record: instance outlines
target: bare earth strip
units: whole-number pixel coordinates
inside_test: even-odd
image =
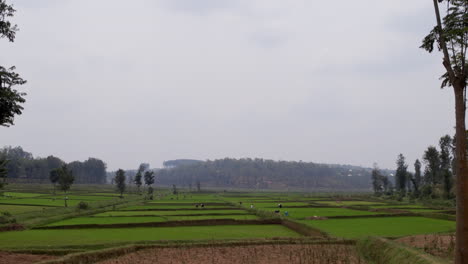
[[[47,260],[51,260],[57,257],[52,256],[44,255],[20,254],[16,253],[4,252],[0,251],[0,263],[22,264],[26,264],[35,263]]]
[[[366,262],[360,258],[355,251],[354,246],[346,245],[259,245],[255,246],[213,247],[183,248],[158,248],[142,250],[116,258],[100,262],[100,264],[134,264],[132,263],[147,264],[155,263],[162,264],[171,264],[182,263],[187,264],[210,263],[237,264],[255,263],[262,264],[306,263],[313,264],[325,263],[334,264],[363,264]]]

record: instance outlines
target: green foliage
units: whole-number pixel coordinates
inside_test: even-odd
[[[58,179],[58,183],[61,191],[67,192],[70,188],[72,184],[73,184],[75,179],[74,178],[72,171],[68,169],[67,165],[63,165],[58,171],[59,176]]]
[[[8,5],[5,0],[0,0],[0,38],[5,38],[5,37],[11,42],[13,42],[15,38],[16,33],[18,29],[17,25],[13,25],[10,21],[7,20],[7,18],[12,17],[16,11],[13,7],[12,5]]]
[[[126,184],[125,179],[126,181],[125,171],[121,169],[119,169],[116,173],[115,175],[114,182],[116,185],[117,189],[120,194],[120,197],[123,198],[123,194],[125,190],[126,186]]]
[[[393,189],[392,185],[387,176],[383,175],[381,171],[378,167],[377,164],[374,164],[374,167],[371,173],[372,186],[374,191],[375,195],[379,196],[384,194],[391,195],[393,191]]]
[[[228,158],[210,161],[198,162],[192,164],[162,169],[155,172],[160,185],[196,186],[197,191],[202,185],[217,187],[244,188],[269,189],[270,188],[296,188],[300,189],[319,188],[341,189],[356,188],[369,189],[369,183],[370,171],[366,168],[354,166],[321,164],[306,162],[300,162],[278,161],[259,159],[231,159]]]
[[[87,202],[81,201],[80,201],[77,206],[78,209],[81,210],[85,210],[89,209],[89,204]]]
[[[455,81],[460,82],[465,90],[466,86],[467,80],[467,71],[466,66],[467,62],[466,57],[466,51],[468,44],[468,2],[465,0],[439,0],[440,3],[445,2],[446,4],[446,15],[441,22],[441,25],[436,25],[431,31],[423,40],[421,47],[422,48],[429,52],[433,52],[435,44],[439,50],[444,52],[449,57],[445,59],[444,65],[447,70],[441,77],[442,81],[442,87],[452,86]]]
[[[144,179],[145,183],[148,187],[148,191],[147,196],[148,194],[148,199],[153,200],[153,190],[154,192],[152,185],[154,184],[155,180],[154,172],[152,171],[145,171],[144,175]]]
[[[434,186],[436,184],[440,182],[440,158],[439,151],[433,146],[429,146],[427,150],[424,152],[423,159],[426,164],[426,168],[424,178],[424,183],[426,184],[430,184]]]
[[[140,190],[140,188],[142,184],[142,175],[141,171],[137,170],[139,171],[137,172],[134,178],[134,182],[138,189],[139,192]]]
[[[59,188],[65,193],[70,189],[75,179],[74,178],[72,171],[70,171],[67,166],[67,165],[63,165],[58,171],[59,176],[58,179]],[[68,197],[65,197],[64,202],[65,200],[65,207],[69,206],[68,205],[67,203]]]
[[[22,85],[27,82],[18,75],[15,71],[14,73],[15,67],[14,66],[7,68],[0,65],[0,126],[9,126],[14,124],[14,115],[22,115],[23,107],[21,106],[25,101],[24,96],[27,94],[17,91],[14,87],[18,85]],[[0,38],[7,38],[10,42],[14,41],[18,29],[17,25],[13,25],[8,19],[12,17],[16,11],[12,5],[8,5],[4,0],[0,0]]]
[[[49,156],[45,158],[34,158],[32,154],[24,150],[20,147],[4,147],[0,149],[0,157],[9,160],[8,164],[6,165],[8,176],[8,178],[15,179],[19,178],[28,179],[28,182],[41,182],[50,180],[53,183],[50,172],[61,167],[66,163],[59,158],[53,156]],[[72,170],[74,174],[76,183],[89,183],[104,184],[106,181],[106,164],[101,160],[94,158],[90,158],[82,162],[78,161],[75,161],[68,164],[68,168]],[[57,177],[53,174],[53,178]]]
[[[408,174],[407,169],[408,165],[406,163],[405,158],[403,154],[399,154],[396,162],[397,166],[395,177],[396,183],[396,188],[404,197],[406,190],[407,178]]]
[[[0,155],[0,194],[1,194],[1,190],[3,190],[3,189],[7,183],[6,184],[7,172],[6,166],[8,161],[4,158],[3,157],[2,159]]]

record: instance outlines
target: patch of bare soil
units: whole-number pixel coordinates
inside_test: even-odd
[[[163,264],[174,264],[178,263],[189,264],[208,263],[239,264],[285,264],[283,263],[294,264],[298,263],[321,264],[325,263],[332,264],[363,264],[366,262],[359,257],[355,251],[354,246],[348,245],[257,245],[255,246],[207,247],[177,248],[158,248],[142,250],[119,257],[101,262],[99,264],[135,264],[133,263],[146,264],[154,263]]]
[[[396,241],[412,247],[418,248],[431,255],[443,258],[453,258],[454,249],[455,245],[455,235],[443,235],[431,234],[429,235],[419,235],[404,237],[396,240]]]
[[[11,264],[27,264],[36,263],[41,261],[50,260],[55,258],[57,257],[47,255],[43,255],[23,254],[4,252],[0,251],[0,263]]]

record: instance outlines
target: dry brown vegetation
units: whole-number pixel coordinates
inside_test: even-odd
[[[439,235],[432,234],[428,235],[422,235],[410,236],[398,239],[396,241],[412,247],[418,248],[431,255],[443,258],[449,258],[451,259],[455,256],[453,256],[455,244],[455,235]]]
[[[320,264],[324,263],[333,264],[360,264],[366,262],[357,255],[354,245],[332,245],[311,244],[309,245],[265,245],[209,247],[175,248],[159,248],[147,249],[131,253],[117,258],[99,262],[101,264],[128,264],[132,263],[147,264],[153,263],[168,264],[182,263],[186,264],[205,263],[247,264],[251,263],[266,264],[298,263]]]
[[[16,253],[4,252],[0,251],[0,263],[11,264],[25,264],[36,263],[41,261],[50,260],[55,258],[57,257],[46,255],[38,255],[28,254]]]

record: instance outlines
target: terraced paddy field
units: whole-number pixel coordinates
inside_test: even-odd
[[[269,201],[267,202],[258,202],[244,203],[242,204],[246,207],[248,207],[252,204],[254,207],[259,208],[278,208],[280,203],[282,206],[282,208],[295,207],[306,207],[311,206],[311,204],[304,202],[283,202]]]
[[[65,202],[64,202],[63,198],[52,199],[44,198],[26,198],[24,199],[5,199],[0,201],[0,204],[13,205],[31,205],[55,207],[63,207]],[[75,206],[81,201],[79,200],[68,200],[67,202],[69,206]]]
[[[79,217],[56,222],[46,225],[50,227],[59,226],[82,225],[100,225],[123,224],[152,223],[158,222],[179,221],[201,220],[218,219],[246,220],[256,220],[261,218],[254,215],[243,214],[245,215],[203,215],[169,216],[122,216],[118,217],[114,216],[102,217]]]
[[[28,212],[41,211],[47,208],[48,207],[34,206],[16,205],[12,205],[0,204],[0,212],[7,212],[14,215]]]
[[[156,209],[146,210],[142,208],[138,210],[130,210],[126,209],[119,211],[111,211],[95,215],[98,216],[113,216],[113,215],[117,216],[122,215],[120,216],[127,215],[125,216],[134,215],[191,215],[204,215],[211,214],[209,215],[232,214],[245,214],[248,212],[242,209],[234,208],[230,209],[214,210],[207,209],[189,210],[158,210]]]
[[[347,216],[361,216],[378,215],[384,213],[379,212],[363,211],[359,210],[355,210],[344,208],[324,208],[319,207],[315,208],[285,208],[280,212],[284,215],[288,211],[288,218],[301,219],[305,219],[309,217],[326,217]]]
[[[142,241],[173,240],[212,240],[235,239],[269,238],[278,237],[301,237],[301,235],[281,225],[222,225],[218,226],[182,226],[178,227],[132,228],[84,229],[58,230],[31,230],[16,232],[0,232],[0,248],[24,248],[33,247],[38,248],[60,246],[66,245],[71,246],[90,245]]]
[[[77,249],[86,251],[133,244],[158,247],[123,256],[103,263],[154,263],[155,255],[160,256],[158,263],[244,263],[323,263],[366,263],[359,256],[354,246],[355,240],[368,236],[399,237],[422,234],[451,233],[455,227],[455,222],[427,217],[443,217],[432,213],[445,212],[417,204],[412,204],[381,200],[374,197],[328,196],[314,197],[310,194],[260,193],[181,193],[174,195],[161,189],[152,200],[145,200],[145,195],[130,194],[121,199],[110,188],[99,191],[75,191],[68,195],[69,208],[64,208],[63,197],[42,191],[37,193],[15,191],[0,199],[0,211],[10,211],[20,226],[24,223],[24,231],[0,232],[0,249]],[[82,200],[90,204],[88,209],[78,209],[76,205]],[[421,216],[403,216],[411,213],[421,213]],[[217,243],[215,247],[205,246],[209,243]],[[203,202],[205,208],[195,206]],[[191,246],[181,248],[182,243]],[[172,253],[172,259],[165,257]],[[221,244],[229,244],[224,249]],[[280,202],[283,208],[277,207]],[[202,242],[204,247],[198,247]]]
[[[65,220],[56,222],[45,226],[56,226],[79,225],[85,225],[94,224],[98,225],[115,224],[140,223],[163,222],[168,219],[158,216],[140,216],[138,217],[79,217]]]
[[[329,206],[361,206],[380,205],[385,205],[385,204],[380,202],[364,201],[315,201],[317,202],[313,202],[318,205]]]
[[[398,237],[412,235],[436,233],[449,232],[453,232],[455,229],[455,222],[444,220],[419,217],[377,217],[375,218],[336,219],[318,220],[300,220],[299,222],[319,229],[326,232],[331,235],[336,237],[351,238],[357,238],[367,236]]]

